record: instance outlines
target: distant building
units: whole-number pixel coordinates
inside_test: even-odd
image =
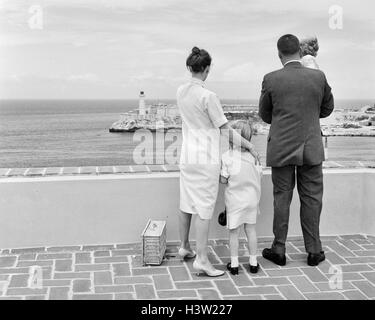
[[[144,116],[146,115],[146,111],[145,96],[144,91],[140,91],[139,100],[139,114],[140,116]]]

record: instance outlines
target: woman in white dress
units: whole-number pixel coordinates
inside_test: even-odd
[[[186,65],[192,74],[191,80],[177,89],[177,103],[182,120],[182,142],[180,164],[180,221],[179,225],[181,241],[181,246],[178,253],[182,259],[196,257],[192,267],[199,272],[203,272],[210,276],[220,276],[225,273],[214,268],[208,260],[207,249],[209,222],[213,215],[219,187],[220,166],[220,134],[226,135],[230,141],[247,149],[259,160],[258,155],[250,142],[243,138],[229,126],[218,97],[211,91],[205,88],[204,82],[209,74],[211,62],[211,58],[207,51],[194,47],[187,59]],[[195,224],[197,254],[190,248],[189,235],[192,215],[196,216]]]
[[[316,61],[316,57],[319,49],[319,46],[318,41],[316,37],[309,37],[302,40],[301,40],[300,44],[302,59],[301,57],[301,62],[303,66],[314,69],[319,69],[319,67]]]

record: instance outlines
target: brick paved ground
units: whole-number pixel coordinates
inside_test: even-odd
[[[247,259],[247,252],[243,241],[240,247],[241,272],[237,277],[227,273],[222,277],[213,279],[205,276],[197,276],[192,268],[192,262],[180,262],[176,255],[178,243],[169,243],[166,258],[161,266],[141,266],[140,244],[126,244],[15,249],[2,249],[0,255],[0,299],[371,299],[375,300],[375,236],[350,235],[342,236],[323,237],[323,245],[328,259],[317,267],[307,267],[302,239],[298,237],[290,238],[287,247],[288,260],[286,267],[279,267],[259,257],[261,269],[257,275],[253,275],[248,272]],[[229,259],[228,245],[226,240],[210,240],[210,260],[219,268],[224,268]],[[333,288],[329,281],[335,271],[332,266],[338,266],[342,271],[342,288]],[[30,275],[30,270],[39,271],[33,266],[39,266],[43,276],[42,282],[38,284]],[[265,247],[270,245],[270,239],[259,239],[259,253]]]

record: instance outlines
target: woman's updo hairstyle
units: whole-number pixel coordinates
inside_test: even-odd
[[[211,65],[211,57],[207,51],[203,49],[199,49],[198,47],[193,47],[191,52],[186,61],[186,65],[190,70],[191,71],[195,73],[203,72],[204,71],[206,67]]]

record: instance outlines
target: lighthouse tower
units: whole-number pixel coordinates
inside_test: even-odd
[[[144,117],[146,115],[146,111],[145,96],[144,91],[140,91],[139,98],[139,115]]]

